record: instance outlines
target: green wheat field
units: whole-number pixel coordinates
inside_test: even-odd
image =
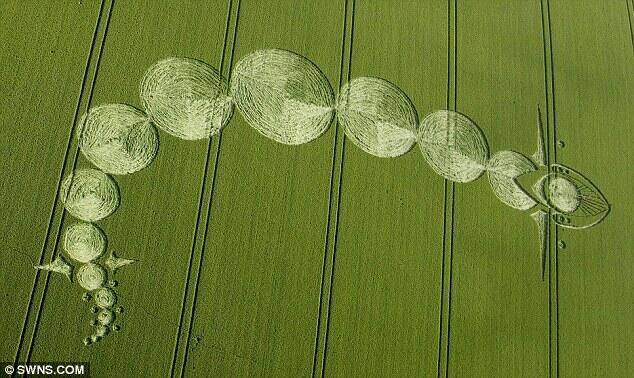
[[[0,0],[0,257],[0,362],[87,362],[94,377],[634,377],[634,1],[628,0]],[[90,305],[82,300],[83,289],[62,275],[33,269],[62,253],[61,238],[66,226],[76,221],[58,200],[62,179],[75,168],[92,167],[80,152],[73,131],[87,109],[100,104],[125,103],[142,109],[138,83],[152,63],[173,56],[195,58],[212,65],[226,77],[242,56],[266,47],[287,49],[307,57],[323,71],[336,93],[350,78],[378,76],[398,85],[414,103],[420,118],[437,109],[451,109],[469,115],[486,135],[491,151],[514,150],[530,157],[537,147],[538,108],[542,116],[548,160],[575,168],[592,180],[610,202],[610,215],[597,226],[579,231],[551,225],[543,268],[537,229],[528,212],[507,207],[494,196],[485,177],[467,185],[446,181],[429,167],[417,146],[399,158],[379,158],[366,154],[347,139],[336,121],[321,138],[300,146],[281,145],[256,133],[237,111],[220,136],[189,142],[160,132],[160,150],[152,165],[132,175],[115,176],[122,197],[118,212],[98,223],[108,237],[108,250],[139,261],[116,272],[120,330],[87,347],[82,341],[92,331]]]

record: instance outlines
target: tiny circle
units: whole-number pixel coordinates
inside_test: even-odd
[[[107,326],[101,325],[97,327],[96,331],[96,335],[100,337],[104,337],[109,333],[109,329]]]

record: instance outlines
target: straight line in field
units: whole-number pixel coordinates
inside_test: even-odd
[[[65,152],[52,207],[45,237],[40,255],[38,264],[43,264],[50,250],[50,259],[55,258],[60,233],[64,218],[64,209],[59,204],[59,197],[61,190],[61,184],[66,172],[74,170],[78,156],[78,148],[74,136],[77,126],[80,110],[86,111],[91,101],[108,25],[113,5],[112,2],[104,14],[106,0],[102,0],[97,17],[91,43],[79,92]],[[38,324],[47,290],[50,272],[42,272],[38,270],[35,276],[15,355],[14,362],[30,360],[33,343],[36,336]],[[23,349],[27,335],[29,323],[33,325],[27,349],[25,353]],[[39,285],[41,274],[44,278],[44,286]],[[56,228],[55,236],[51,234],[51,230]],[[26,353],[26,357],[21,360],[20,356]],[[92,72],[91,82],[87,80]],[[34,303],[39,295],[36,308]],[[107,15],[105,21],[103,17],[105,13]],[[31,322],[31,316],[36,318]]]
[[[450,346],[451,336],[450,332],[451,324],[451,313],[452,295],[453,281],[452,277],[453,271],[453,246],[454,242],[455,196],[455,183],[452,182],[449,186],[449,189],[447,193],[448,212],[446,214],[449,224],[448,231],[449,229],[448,241],[445,245],[448,249],[448,269],[447,280],[448,286],[446,310],[446,317],[447,321],[446,326],[446,346],[445,369],[445,377],[449,376],[450,353],[451,349]]]
[[[555,301],[551,301],[554,326],[553,340],[552,342],[554,351],[553,353],[554,361],[552,365],[554,369],[553,377],[559,377],[559,263],[557,245],[557,241],[559,237],[559,230],[557,225],[551,222],[549,244],[550,264],[555,267],[550,273],[550,288]],[[556,113],[555,86],[554,52],[552,40],[552,28],[550,4],[550,0],[546,0],[547,7],[548,33],[548,37],[550,60],[550,66],[548,67],[550,71],[550,97],[552,113],[546,127],[551,129],[551,136],[548,149],[551,154],[548,159],[549,164],[557,162],[557,139],[558,141]]]
[[[441,267],[440,265],[441,273],[440,300],[439,309],[439,328],[438,337],[437,360],[437,377],[440,378],[441,364],[442,359],[443,343],[443,332],[444,298],[444,282],[445,276],[444,272],[445,260],[446,255],[445,252],[445,248],[446,222],[443,221],[443,235],[442,247]],[[447,182],[445,179],[444,183],[443,200],[443,220],[445,219],[446,210],[446,201],[448,188],[447,186]]]
[[[221,149],[222,136],[219,134],[218,139],[218,143],[215,150],[214,162],[209,199],[206,210],[206,215],[200,251],[200,256],[198,265],[192,303],[191,312],[188,328],[186,334],[187,336],[185,345],[183,349],[184,353],[183,362],[181,369],[180,376],[184,376],[185,367],[189,350],[189,346],[191,339],[191,330],[195,314],[195,310],[197,302],[199,285],[207,238],[209,234],[209,221],[211,217],[211,213],[213,196],[216,187],[215,183]],[[241,0],[238,0],[232,3],[235,4],[235,12],[231,12],[236,15],[232,23],[232,33],[229,33],[227,38],[232,38],[225,40],[225,50],[223,50],[223,63],[228,60],[228,64],[221,65],[221,72],[226,70],[225,77],[229,77],[232,69],[234,57],[239,19]],[[229,54],[227,59],[225,54],[228,47]]]
[[[544,63],[544,87],[546,103],[546,134],[547,165],[557,161],[556,140],[557,140],[556,123],[554,76],[554,60],[552,42],[552,28],[549,0],[542,0],[540,4],[542,17],[542,28]],[[558,227],[551,222],[549,227],[548,250],[549,292],[548,298],[549,304],[549,377],[559,377],[559,320],[558,257],[556,242],[558,238]]]
[[[443,206],[443,235],[442,248],[439,320],[439,331],[437,365],[437,377],[447,377],[449,373],[451,305],[453,254],[454,229],[455,195],[455,184],[445,179],[444,183]],[[457,0],[447,0],[447,79],[446,108],[450,110],[456,110],[457,96]]]
[[[222,137],[221,132],[215,137],[210,138],[207,147],[204,171],[200,191],[196,222],[192,239],[192,243],[180,314],[179,325],[176,333],[169,376],[174,377],[177,366],[181,366],[178,370],[179,376],[183,377],[187,360],[189,344],[191,339],[191,330],[194,318],[205,247],[211,213],[211,208],[219,159]],[[223,42],[219,66],[219,72],[227,79],[230,75],[235,48],[240,6],[240,0],[229,0],[227,4],[227,12]],[[193,280],[193,292],[189,297],[190,285]],[[195,277],[192,274],[194,265],[196,265]],[[186,327],[182,327],[186,319]],[[196,259],[198,264],[193,264]]]
[[[549,54],[550,65],[546,67],[549,71],[550,77],[549,90],[550,88],[550,103],[552,111],[548,120],[553,122],[551,123],[547,123],[547,128],[550,128],[551,132],[550,139],[548,142],[549,158],[549,163],[557,163],[557,150],[556,146],[557,137],[557,133],[555,93],[555,84],[554,61],[554,54],[552,40],[552,27],[550,5],[550,0],[543,0],[546,2],[547,26],[546,30],[548,38]]]
[[[625,5],[627,8],[627,19],[629,23],[630,27],[630,41],[632,41],[632,51],[634,51],[634,26],[631,25],[634,24],[634,12],[634,1],[630,0],[625,0]]]
[[[95,69],[90,89],[86,99],[85,106],[82,106],[84,113],[88,111],[92,102],[93,93],[98,74],[98,70],[106,38],[111,15],[115,0],[112,0],[108,11],[106,20],[104,24],[104,31],[95,65]],[[46,272],[43,290],[35,320],[34,325],[33,333],[30,340],[26,361],[30,361],[33,345],[39,326],[39,319],[41,315],[50,280],[50,272]],[[62,211],[59,224],[57,228],[55,240],[52,250],[51,261],[55,258],[58,252],[58,248],[61,237],[61,231],[66,214],[62,206]],[[76,168],[77,161],[79,156],[79,148],[77,144],[74,148],[74,154],[70,171],[73,172]],[[72,186],[72,176],[69,184]]]
[[[334,283],[334,273],[336,257],[336,247],[343,172],[343,166],[345,147],[345,138],[343,130],[340,124],[336,121],[331,165],[330,190],[328,209],[328,217],[326,230],[320,287],[320,296],[318,308],[312,369],[312,377],[323,377],[325,372],[327,346],[331,308],[332,290]],[[342,86],[344,82],[350,80],[354,23],[355,0],[344,0],[342,36],[338,89]]]
[[[549,46],[547,43],[545,14],[543,1],[540,1],[541,19],[541,24],[543,48],[544,85],[544,91],[546,106],[545,112],[546,120],[546,130],[545,135],[548,140],[550,136],[550,127],[549,116],[550,112],[549,89],[549,71],[547,67],[549,66]],[[548,330],[549,338],[549,376],[552,375],[552,319],[552,306],[550,305],[551,301],[550,278],[550,258],[548,259],[549,273],[549,291],[548,298],[549,320]],[[545,143],[547,164],[549,166],[550,150],[550,143]],[[537,115],[541,117],[541,113]],[[550,247],[549,249],[549,257],[550,255]]]

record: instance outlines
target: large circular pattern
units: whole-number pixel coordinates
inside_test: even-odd
[[[193,59],[183,58],[167,58],[156,63],[147,70],[140,86],[140,96],[146,111],[157,126],[172,135],[187,140],[195,140],[209,137],[217,133],[228,123],[233,111],[233,105],[228,95],[228,85],[217,70],[208,64]]]
[[[416,141],[416,131],[418,120],[416,110],[406,94],[393,84],[382,79],[367,77],[361,77],[353,80],[342,87],[338,100],[337,107],[337,119],[345,128],[345,133],[352,142],[364,151],[377,157],[394,157],[399,156],[409,151]]]
[[[104,287],[97,290],[94,295],[96,305],[101,308],[110,308],[117,303],[117,298],[116,293],[111,288]]]
[[[102,219],[110,215],[118,208],[120,200],[119,191],[117,186],[113,179],[101,171],[94,169],[81,169],[69,174],[63,181],[61,187],[61,200],[69,213],[77,218],[89,222],[94,222]]]
[[[521,210],[526,210],[536,205],[536,201],[521,188],[516,181],[517,177],[529,172],[535,171],[536,167],[528,158],[521,154],[513,151],[500,151],[493,155],[487,164],[487,175],[492,189],[494,193],[502,202],[511,207]]]
[[[98,289],[102,287],[106,281],[107,277],[107,273],[105,269],[100,265],[93,263],[87,263],[80,267],[77,273],[77,280],[80,286],[85,289],[90,291]]]
[[[464,183],[474,181],[485,171],[488,158],[488,145],[484,135],[474,122],[462,114],[447,110],[440,110],[429,114],[422,121],[418,131],[417,141],[424,157],[433,170],[447,180]]]
[[[156,156],[159,144],[157,131],[145,114],[136,108],[123,104],[107,104],[90,109],[83,117],[80,123],[82,127],[78,130],[79,147],[86,158],[96,166],[106,173],[121,175],[136,172],[148,166]]]
[[[234,68],[231,78],[230,88],[233,99],[246,121],[261,134],[277,142],[290,145],[297,145],[309,142],[324,133],[332,122],[334,98],[333,90],[324,74],[309,60],[302,56],[285,50],[272,49],[256,51],[242,58]]]
[[[65,231],[63,242],[63,247],[70,257],[75,260],[80,262],[85,263],[95,260],[105,252],[107,243],[105,234],[96,226],[90,223],[76,223],[69,226]]]

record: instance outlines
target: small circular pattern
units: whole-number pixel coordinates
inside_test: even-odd
[[[576,210],[579,206],[581,201],[579,191],[575,184],[563,177],[553,177],[548,184],[548,199],[556,209],[565,213],[570,213]]]
[[[112,289],[108,288],[99,288],[95,293],[95,302],[98,307],[103,308],[109,308],[113,306],[117,302],[117,298],[116,294]]]
[[[464,183],[476,180],[485,171],[489,152],[487,142],[482,132],[473,121],[462,114],[447,110],[440,110],[429,114],[422,121],[418,131],[417,141],[425,159],[434,171],[446,179],[451,181]]]
[[[110,215],[118,208],[120,201],[119,189],[113,179],[101,171],[94,169],[78,169],[74,173],[70,173],[63,181],[61,187],[61,200],[69,213],[77,218],[89,222],[94,222],[102,219]]]
[[[242,58],[233,69],[230,85],[231,94],[244,119],[261,134],[279,143],[290,145],[299,145],[313,140],[325,132],[331,123],[334,112],[334,96],[332,88],[324,74],[307,58],[289,51],[276,49],[256,51]]]
[[[87,263],[80,267],[77,273],[77,280],[80,286],[85,289],[90,291],[95,290],[102,287],[106,281],[107,277],[106,270],[100,265],[93,263]]]
[[[95,334],[96,335],[103,338],[104,337],[109,333],[109,329],[108,327],[103,325],[100,325],[96,327]]]
[[[195,140],[209,137],[218,133],[228,122],[233,112],[233,104],[228,95],[228,85],[217,70],[211,66],[197,60],[185,58],[169,58],[157,62],[148,69],[140,85],[140,96],[146,111],[157,126],[172,135],[187,140]]]
[[[97,316],[97,319],[100,324],[105,325],[109,325],[113,323],[115,319],[115,315],[114,312],[108,309],[102,309]]]
[[[64,249],[72,259],[84,263],[92,261],[100,257],[105,252],[107,244],[105,234],[96,226],[90,223],[75,223],[67,228],[64,235],[63,246]]]
[[[367,77],[361,77],[353,80],[343,86],[338,99],[337,110],[337,119],[345,128],[346,136],[356,145],[364,151],[377,157],[394,157],[399,156],[409,151],[416,141],[416,131],[418,120],[416,110],[406,94],[393,84],[383,79]]]
[[[92,108],[82,117],[81,126],[77,133],[80,148],[85,157],[92,163],[106,173],[121,175],[136,172],[148,166],[154,159],[158,151],[159,144],[157,131],[144,113],[134,107],[123,104],[108,104]]]

